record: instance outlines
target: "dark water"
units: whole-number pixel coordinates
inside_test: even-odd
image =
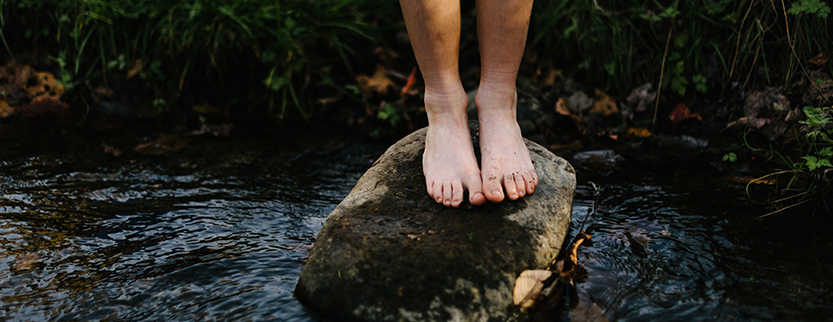
[[[387,144],[344,135],[302,137],[279,134],[236,135],[192,142],[182,151],[152,157],[130,154],[135,140],[98,134],[33,130],[0,126],[0,241],[0,320],[228,320],[317,321],[293,298],[292,291],[315,236],[328,215]],[[703,163],[677,160],[675,166],[659,167],[627,162],[607,177],[579,171],[579,186],[574,207],[573,230],[580,226],[595,199],[591,182],[601,187],[601,206],[586,225],[593,239],[578,252],[588,271],[588,279],[579,285],[580,304],[560,317],[575,320],[824,320],[833,315],[833,298],[830,294],[833,240],[823,227],[802,225],[800,220],[755,220],[765,210],[742,199],[742,192]],[[101,142],[127,151],[119,158],[105,153]]]

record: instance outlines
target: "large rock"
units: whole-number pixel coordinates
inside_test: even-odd
[[[301,274],[295,294],[303,303],[324,317],[336,321],[505,321],[519,319],[518,309],[513,305],[512,292],[515,279],[523,270],[547,267],[559,252],[568,229],[575,186],[575,173],[570,164],[537,144],[526,141],[541,182],[534,193],[519,200],[479,206],[465,205],[455,209],[438,204],[427,195],[421,165],[425,134],[423,129],[411,134],[389,148],[358,182],[351,192],[330,215],[319,234],[311,254]]]

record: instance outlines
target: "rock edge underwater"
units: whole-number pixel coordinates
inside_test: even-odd
[[[300,276],[295,295],[302,303],[324,318],[334,321],[509,321],[523,318],[513,304],[512,291],[516,277],[524,270],[545,268],[558,255],[566,236],[570,222],[571,206],[576,183],[574,170],[569,163],[536,143],[525,141],[540,180],[535,192],[518,200],[473,207],[467,203],[456,209],[438,204],[427,195],[421,164],[426,129],[421,129],[407,136],[389,148],[360,179],[350,193],[327,218]],[[471,128],[476,151],[479,151],[476,125],[473,121]]]

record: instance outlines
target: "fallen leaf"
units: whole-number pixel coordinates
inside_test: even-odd
[[[632,135],[639,138],[647,138],[652,136],[651,132],[647,129],[643,128],[628,128],[627,133],[627,134]]]
[[[157,139],[146,143],[140,144],[134,148],[134,151],[139,154],[146,155],[160,155],[166,153],[175,152],[185,148],[192,138],[192,136],[180,134],[176,134],[172,135],[163,135]]]
[[[626,102],[631,106],[636,105],[635,112],[642,112],[647,110],[649,106],[653,105],[656,98],[656,91],[650,91],[653,87],[652,83],[648,82],[634,89],[631,93],[626,99]]]
[[[49,95],[56,96],[60,97],[65,91],[64,86],[58,84],[57,80],[51,73],[43,72],[36,72],[33,78],[37,83],[28,87],[27,90],[28,94],[32,97],[43,95]]]
[[[143,66],[142,60],[137,58],[134,62],[133,66],[127,71],[126,79],[129,79],[135,76],[142,70]]]
[[[669,117],[673,123],[676,124],[684,120],[694,118],[698,120],[703,120],[697,113],[692,113],[686,105],[682,104],[678,104],[674,110],[673,109]]]
[[[385,68],[378,64],[372,77],[365,75],[360,75],[356,77],[360,91],[364,98],[371,98],[374,92],[383,95],[387,93],[388,87],[395,87],[395,84],[387,77]]]
[[[746,116],[757,117],[764,112],[769,112],[781,110],[786,111],[790,108],[790,102],[776,87],[767,87],[762,90],[754,90],[747,93],[744,98],[744,112]],[[767,115],[766,113],[762,115]]]
[[[69,106],[62,102],[60,100],[57,96],[45,95],[35,97],[29,104],[18,108],[18,112],[25,117],[35,117],[58,118],[67,118],[72,117],[72,113],[69,109]]]
[[[7,101],[6,101],[5,97],[0,97],[0,119],[8,118],[9,117],[14,114],[15,110],[15,108],[8,105]]]
[[[755,129],[759,129],[770,122],[770,119],[765,119],[749,116],[751,117],[743,117],[735,121],[731,122],[727,124],[727,128],[737,125],[747,125]]]
[[[824,52],[822,52],[817,55],[810,59],[809,58],[809,63],[819,66],[823,65],[829,61],[830,57]]]
[[[567,105],[566,101],[562,98],[559,97],[559,98],[555,105],[555,110],[558,114],[570,116],[572,114],[568,108]]]
[[[567,250],[567,256],[568,262],[571,266],[565,269],[571,270],[578,265],[578,259],[577,250],[580,245],[586,240],[591,239],[591,236],[583,231],[580,231],[574,239],[572,243]]]
[[[101,144],[104,149],[105,154],[106,153],[117,157],[121,155],[123,153],[117,148],[113,147],[106,144],[102,141]]]
[[[556,78],[563,78],[563,70],[557,70],[549,66],[546,73],[541,73],[540,70],[538,71],[539,75],[545,75],[541,79],[539,83],[540,87],[550,87],[554,85]]]
[[[591,114],[601,114],[604,116],[609,116],[615,114],[619,114],[619,111],[614,100],[610,98],[607,94],[597,89],[596,88],[595,93],[596,99],[592,109],[590,111]]]
[[[548,270],[524,270],[516,280],[513,292],[513,301],[515,305],[521,305],[521,309],[525,309],[533,305],[535,298],[537,298],[543,288],[543,282],[549,278],[552,274],[552,272]]]

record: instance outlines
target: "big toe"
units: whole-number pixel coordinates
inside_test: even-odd
[[[489,201],[497,203],[503,201],[504,197],[503,188],[499,179],[495,176],[491,176],[483,181],[483,191],[486,197]]]
[[[485,204],[487,200],[483,192],[481,179],[479,173],[472,173],[467,176],[466,185],[469,195],[469,202],[474,205],[481,205]]]

